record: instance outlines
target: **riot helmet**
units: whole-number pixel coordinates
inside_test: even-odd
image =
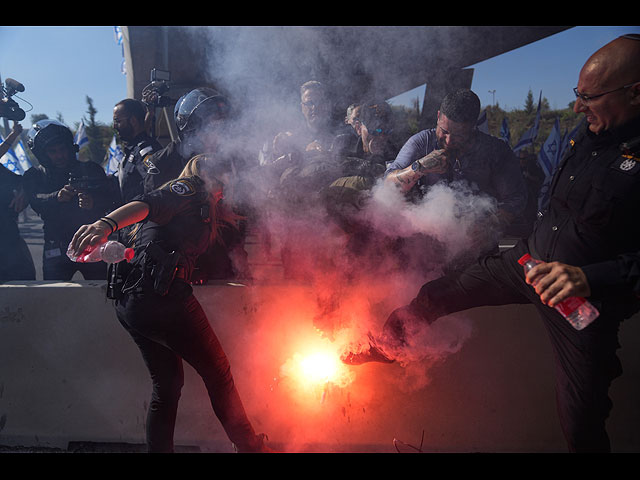
[[[52,166],[51,160],[46,152],[48,147],[58,144],[65,144],[69,146],[71,155],[75,158],[75,154],[79,149],[77,144],[75,144],[72,132],[66,125],[56,120],[44,119],[35,123],[29,131],[27,135],[27,142],[28,146],[38,160],[43,166],[48,167]]]
[[[227,99],[217,91],[211,88],[201,87],[193,90],[184,95],[177,101],[174,111],[175,122],[180,138],[184,138],[185,133],[195,131],[201,126],[212,120],[224,120],[229,116],[230,110],[230,105]]]

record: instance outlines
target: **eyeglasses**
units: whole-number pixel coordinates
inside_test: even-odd
[[[635,83],[628,84],[619,88],[599,94],[595,95],[587,95],[580,93],[577,88],[573,88],[574,93],[576,97],[581,99],[585,103],[587,103],[594,99],[598,98],[605,95],[631,87],[635,85],[640,82],[633,82]]]

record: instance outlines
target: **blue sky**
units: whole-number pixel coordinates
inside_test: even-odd
[[[540,93],[549,100],[549,104],[552,109],[566,108],[569,103],[576,99],[572,89],[576,86],[580,69],[589,56],[602,46],[621,35],[628,33],[640,33],[640,26],[578,26],[469,67],[475,69],[471,88],[480,98],[483,106],[491,105],[495,101],[502,109],[509,110],[523,107],[530,88],[536,102]],[[408,98],[424,97],[425,86],[423,86],[389,101],[392,103],[406,103]],[[489,92],[495,90],[495,95]]]
[[[111,123],[113,104],[127,96],[126,77],[121,72],[122,54],[121,47],[116,43],[112,26],[79,26],[57,27],[35,26],[0,26],[0,74],[3,80],[10,77],[24,84],[25,92],[17,95],[34,105],[21,125],[28,129],[31,114],[42,113],[54,118],[60,113],[67,124],[73,128],[87,113],[86,95],[91,97],[98,112],[97,119],[107,124]],[[640,27],[583,26],[577,27],[472,66],[474,73],[472,88],[480,97],[483,105],[490,105],[494,99],[489,90],[495,90],[495,101],[504,109],[522,108],[530,88],[536,99],[540,91],[549,101],[551,108],[563,108],[574,99],[572,89],[576,84],[579,71],[585,60],[602,45],[624,33],[640,33]],[[424,96],[424,86],[390,102],[410,104],[412,98]],[[28,110],[30,106],[17,99],[23,109]]]

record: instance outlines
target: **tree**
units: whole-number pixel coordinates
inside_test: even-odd
[[[525,101],[525,107],[524,109],[526,114],[530,114],[536,111],[537,107],[534,102],[533,95],[533,94],[530,88],[529,90]]]
[[[94,106],[92,98],[86,95],[86,101],[88,106],[87,111],[89,116],[89,120],[83,117],[84,122],[88,139],[88,146],[82,149],[81,158],[84,157],[88,160],[102,165],[105,159],[105,155],[113,133],[112,128],[96,122],[96,115],[97,111]]]

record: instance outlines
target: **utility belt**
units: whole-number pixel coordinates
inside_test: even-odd
[[[125,294],[144,293],[152,292],[159,295],[164,296],[168,294],[169,290],[175,279],[179,279],[188,282],[189,276],[187,269],[179,263],[182,255],[176,251],[167,252],[158,242],[151,242],[146,245],[135,249],[136,254],[132,263],[121,262],[110,265],[108,271],[107,298],[114,299],[121,299]]]

